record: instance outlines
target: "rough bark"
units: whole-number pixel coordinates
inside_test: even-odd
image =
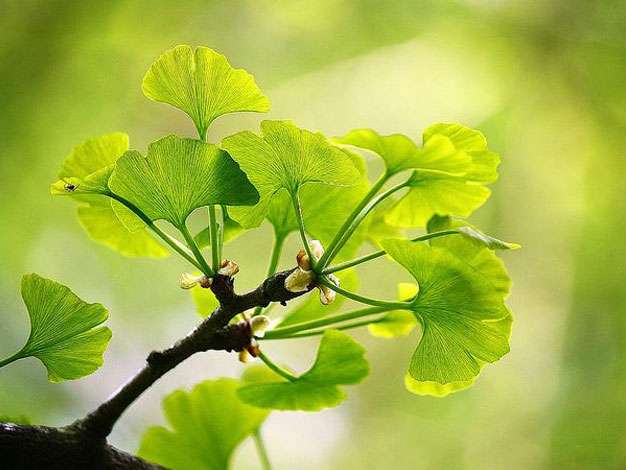
[[[253,338],[250,328],[245,324],[230,324],[231,320],[238,314],[258,306],[266,306],[273,302],[284,303],[303,294],[291,292],[285,289],[284,280],[294,269],[278,273],[268,278],[257,288],[243,295],[235,294],[233,278],[219,275],[214,278],[211,288],[220,305],[213,313],[185,337],[166,350],[150,352],[143,368],[107,400],[85,417],[64,428],[56,428],[10,424],[0,424],[0,468],[18,469],[155,469],[162,468],[110,446],[106,440],[116,422],[127,408],[145,391],[163,375],[194,354],[211,350],[240,351],[249,346]]]

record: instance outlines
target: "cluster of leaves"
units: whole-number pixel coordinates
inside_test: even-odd
[[[262,121],[259,133],[245,131],[226,137],[218,144],[206,143],[207,129],[216,118],[230,112],[268,112],[269,101],[247,71],[232,68],[225,57],[205,47],[179,46],[164,53],[147,71],[142,88],[147,98],[172,105],[190,116],[198,132],[198,139],[169,135],[149,145],[145,156],[129,147],[128,135],[116,133],[89,140],[75,148],[65,161],[51,193],[69,196],[78,203],[78,219],[91,238],[127,256],[163,258],[168,248],[184,258],[208,280],[221,270],[223,245],[266,221],[273,227],[275,237],[268,275],[276,272],[284,240],[293,233],[299,233],[307,261],[298,267],[316,286],[339,294],[332,305],[323,305],[311,294],[280,318],[274,318],[269,332],[255,339],[263,341],[322,335],[316,361],[308,371],[298,375],[259,353],[265,365],[249,368],[241,380],[223,379],[202,383],[189,392],[177,391],[164,400],[164,409],[171,428],[151,428],[143,438],[140,453],[145,458],[175,468],[224,468],[237,444],[247,435],[256,435],[269,409],[314,411],[339,404],[346,396],[341,386],[359,383],[369,372],[363,348],[342,330],[366,326],[374,337],[393,338],[419,330],[417,346],[411,357],[405,379],[406,388],[415,394],[442,396],[472,385],[484,365],[496,361],[508,352],[512,317],[504,302],[511,285],[505,268],[494,252],[518,247],[486,235],[463,220],[489,199],[488,185],[496,180],[499,159],[480,132],[457,124],[435,124],[424,131],[421,146],[403,134],[381,135],[370,129],[357,129],[333,140],[287,121]],[[45,363],[51,380],[74,379],[92,372],[99,366],[110,334],[108,328],[95,328],[107,318],[103,307],[84,303],[64,287],[33,275],[24,278],[23,294],[31,319],[32,333],[24,349],[0,365],[31,355]],[[385,255],[406,269],[416,283],[399,285],[397,301],[374,299],[358,294],[357,266]],[[191,289],[201,316],[207,316],[219,305],[206,285]],[[198,208],[207,208],[208,227],[194,236],[187,227],[187,218]],[[368,153],[383,159],[384,171],[371,183],[364,157]],[[365,304],[366,308],[340,313],[345,298]],[[160,220],[169,223],[181,237],[173,237],[160,228]],[[379,250],[357,257],[366,242]],[[406,239],[406,229],[422,229],[422,235]],[[206,259],[202,251],[209,246],[212,258]],[[325,251],[313,250],[317,239]],[[260,306],[251,315],[264,313]]]

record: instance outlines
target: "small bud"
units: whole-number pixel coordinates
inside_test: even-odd
[[[298,253],[296,259],[298,266],[302,269],[306,271],[310,271],[311,269],[311,265],[310,260],[304,249],[301,249]]]
[[[318,287],[320,291],[320,302],[324,305],[328,305],[333,302],[336,296],[335,291],[331,289],[324,285],[319,285]],[[331,273],[328,278],[335,286],[339,287],[339,279]]]
[[[188,273],[182,273],[179,279],[179,286],[183,289],[191,289],[198,284],[205,288],[211,287],[212,279],[206,277],[204,274],[200,275],[195,275]]]
[[[284,283],[285,289],[291,292],[302,292],[308,290],[308,287],[314,279],[315,275],[312,271],[304,270],[300,268],[296,268],[285,280]]]
[[[270,325],[270,318],[264,315],[259,315],[251,318],[251,327],[253,334],[257,337],[263,337]]]
[[[253,339],[250,345],[246,348],[249,354],[253,357],[258,357],[260,353],[260,348],[257,342]]]
[[[249,360],[249,354],[247,350],[248,349],[244,349],[240,351],[239,352],[239,361],[243,363],[247,363]]]
[[[232,277],[236,275],[239,271],[239,267],[237,263],[233,261],[227,260],[223,260],[220,269],[218,270],[218,274],[223,276]]]
[[[309,242],[309,246],[312,254],[316,260],[318,260],[322,257],[324,253],[324,249],[320,241],[318,240],[312,240]]]

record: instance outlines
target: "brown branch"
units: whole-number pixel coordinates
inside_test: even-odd
[[[285,289],[284,281],[294,269],[277,273],[267,279],[256,289],[241,295],[235,294],[233,278],[219,275],[214,278],[211,288],[220,305],[213,313],[185,337],[167,349],[150,353],[143,368],[105,402],[86,416],[66,428],[60,429],[28,426],[0,425],[0,450],[5,463],[7,458],[17,462],[30,460],[29,450],[31,446],[23,443],[24,439],[29,438],[39,441],[43,440],[54,441],[58,451],[75,460],[77,466],[65,459],[63,468],[97,468],[84,464],[91,457],[93,466],[97,460],[92,458],[96,454],[105,462],[115,462],[98,468],[157,468],[106,444],[106,439],[115,424],[127,408],[162,376],[195,353],[211,350],[240,351],[249,346],[253,337],[250,328],[245,324],[229,324],[237,314],[258,306],[264,307],[273,302],[284,303],[306,292],[295,293]],[[59,460],[49,460],[48,465],[53,465]],[[53,468],[42,464],[41,468]],[[18,465],[14,468],[30,468]],[[48,451],[51,457],[56,452]],[[67,448],[64,452],[59,446]]]

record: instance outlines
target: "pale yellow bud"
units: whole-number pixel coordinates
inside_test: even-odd
[[[199,284],[203,287],[206,288],[210,287],[213,279],[207,278],[204,274],[198,275],[187,273],[182,273],[179,279],[179,286],[183,289],[191,289]]]
[[[220,269],[218,270],[218,274],[229,277],[235,276],[239,271],[239,267],[237,263],[233,261],[227,260],[223,260]]]
[[[264,337],[265,333],[270,326],[270,318],[264,315],[259,315],[252,318],[250,322],[252,331],[255,336],[260,337]]]

